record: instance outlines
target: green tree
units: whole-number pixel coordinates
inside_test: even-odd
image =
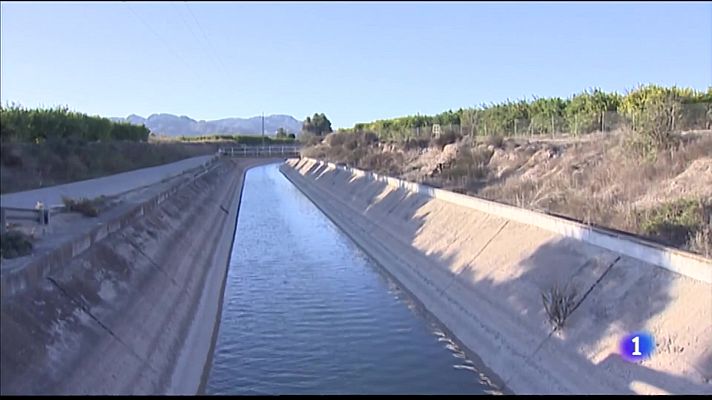
[[[145,126],[139,126],[126,123],[115,123],[106,118],[69,111],[68,107],[58,107],[50,109],[26,109],[13,104],[5,107],[0,107],[0,140],[4,142],[32,142],[39,143],[47,140],[68,139],[86,141],[124,140],[137,141],[146,141],[150,132]]]
[[[331,123],[326,116],[322,113],[316,113],[311,117],[307,117],[303,124],[302,130],[305,132],[312,133],[318,136],[323,136],[326,134],[333,132],[331,125]]]
[[[276,137],[279,138],[285,138],[287,137],[287,133],[285,129],[281,127],[277,130]]]
[[[572,97],[565,110],[566,120],[571,131],[576,134],[581,133],[588,133],[603,129],[604,119],[604,112],[616,111],[620,105],[621,98],[617,93],[608,94],[596,88],[590,92],[585,91]]]

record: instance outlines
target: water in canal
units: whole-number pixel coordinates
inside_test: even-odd
[[[236,235],[225,291],[221,323],[210,373],[205,390],[209,394],[481,394],[494,392],[487,380],[439,327],[438,323],[422,312],[396,284],[295,187],[281,175],[276,164],[250,169],[246,176]]]

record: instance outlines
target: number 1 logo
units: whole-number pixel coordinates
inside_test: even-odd
[[[634,350],[631,354],[634,356],[641,356],[642,354],[639,349],[640,336],[636,336],[631,340],[634,344]]]
[[[652,335],[646,332],[633,332],[622,339],[620,343],[620,354],[626,361],[633,362],[637,362],[649,358],[652,354],[655,348],[654,340]]]

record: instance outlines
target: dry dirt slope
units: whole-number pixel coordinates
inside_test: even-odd
[[[359,141],[355,146],[347,141],[327,138],[323,143],[306,150],[305,155],[332,162],[343,162],[356,167],[523,207],[550,212],[597,225],[641,235],[656,241],[709,256],[712,252],[712,230],[709,225],[712,206],[712,130],[680,137],[678,147],[644,157],[634,153],[630,144],[631,134],[624,132],[589,135],[581,138],[545,139],[463,138],[441,147],[431,141],[430,146],[410,149],[403,145]]]

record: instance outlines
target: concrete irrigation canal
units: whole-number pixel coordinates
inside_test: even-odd
[[[554,217],[309,159],[256,158],[232,151],[204,160],[184,162],[184,168],[154,181],[110,193],[113,206],[95,219],[59,216],[44,231],[31,255],[2,262],[0,388],[1,394],[316,394],[673,393],[712,394],[712,264],[709,259]],[[552,332],[540,295],[555,283],[577,288],[576,306],[562,331]],[[620,339],[637,330],[652,333],[656,345],[653,357],[637,363],[626,362],[620,354]],[[85,186],[97,193],[101,180]]]
[[[207,394],[355,393],[362,394],[385,393],[482,393],[490,388],[468,358],[447,336],[437,324],[418,311],[416,304],[334,225],[305,196],[280,174],[275,164],[251,169],[247,173],[233,252],[225,290],[221,322],[211,371],[206,390]]]

